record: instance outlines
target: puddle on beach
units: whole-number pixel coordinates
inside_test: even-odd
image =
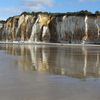
[[[0,99],[3,100],[100,100],[100,47],[98,46],[55,46],[35,45],[8,45],[2,44],[4,45],[0,45]]]

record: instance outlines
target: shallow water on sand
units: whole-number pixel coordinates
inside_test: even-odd
[[[100,47],[85,46],[48,46],[40,45],[42,46],[36,45],[8,45],[2,44],[4,45],[0,45],[0,100],[100,100]]]

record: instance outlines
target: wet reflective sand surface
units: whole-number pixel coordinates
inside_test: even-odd
[[[49,46],[29,45],[0,45],[0,100],[100,100],[100,47],[84,46],[61,46],[57,47],[53,46]]]

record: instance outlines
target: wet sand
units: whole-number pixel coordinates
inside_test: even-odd
[[[92,76],[91,70],[89,70],[91,74],[91,75],[87,77],[83,77],[79,78],[73,75],[71,77],[71,75],[69,76],[65,75],[49,73],[48,71],[34,71],[30,69],[26,71],[21,68],[21,67],[26,65],[20,64],[20,62],[22,58],[22,54],[16,55],[13,50],[13,54],[11,54],[11,50],[13,49],[9,48],[9,53],[6,47],[6,51],[4,48],[0,47],[1,48],[0,53],[0,100],[100,100],[100,82],[99,73],[96,77]],[[90,56],[91,55],[95,54],[95,52],[100,53],[99,50],[100,49],[99,47],[97,51],[94,50],[97,48],[93,48],[94,52],[90,53],[88,50]],[[48,54],[48,50],[46,47],[46,54]],[[55,52],[54,49],[51,49],[51,52]],[[27,66],[31,66],[28,61],[28,63]],[[86,55],[85,54],[84,58],[86,58],[87,52]],[[24,53],[24,58],[27,57],[25,55]],[[95,60],[95,57],[94,55],[93,58],[94,56],[93,60]],[[67,50],[63,48],[65,52]],[[58,55],[60,51],[62,52],[60,48]],[[94,66],[95,61],[94,62],[92,65]],[[72,74],[71,71],[70,69],[70,74],[71,74]],[[39,50],[37,53],[39,56],[38,52],[40,52]],[[26,60],[24,59],[24,62],[28,60]],[[63,67],[66,69],[67,65],[66,67]],[[17,51],[19,52],[18,49]],[[43,50],[42,53],[44,52]],[[99,72],[100,68],[98,71]],[[14,50],[16,50],[15,48]],[[81,57],[83,58],[83,56]],[[62,63],[61,65],[63,65]],[[78,64],[77,66],[79,66]],[[41,50],[41,47],[40,48]],[[26,50],[25,51],[26,53]],[[39,57],[40,59],[40,56]],[[28,58],[29,60],[29,57]],[[81,63],[82,65],[82,62]]]

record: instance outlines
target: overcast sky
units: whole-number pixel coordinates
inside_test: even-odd
[[[6,19],[11,16],[17,15],[23,12],[24,11],[32,12],[33,11],[40,11],[55,12],[71,12],[83,10],[87,10],[93,12],[98,11],[96,10],[100,11],[100,0],[0,0],[0,20],[2,19]]]

